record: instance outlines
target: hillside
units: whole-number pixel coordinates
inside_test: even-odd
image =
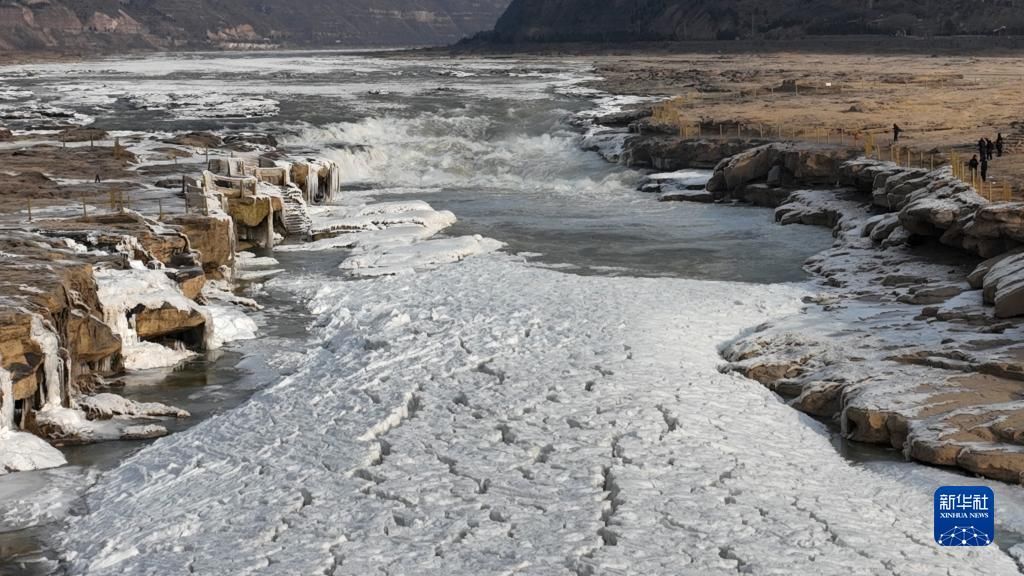
[[[487,39],[503,42],[548,42],[571,41],[604,42],[620,41],[766,39],[789,39],[810,35],[843,35],[866,34],[902,35],[1024,34],[1024,4],[1012,0],[660,0],[514,0],[499,20],[493,33],[485,35]]]
[[[201,48],[267,46],[318,46],[427,45],[446,44],[492,27],[510,0],[308,0],[300,4],[286,0],[0,0],[0,51],[85,51],[142,48]]]

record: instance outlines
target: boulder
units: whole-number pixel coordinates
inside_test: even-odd
[[[714,202],[714,198],[712,194],[705,190],[681,190],[679,191],[667,192],[660,195],[658,199],[659,202],[673,202],[682,201],[702,203],[710,203]]]
[[[190,213],[170,216],[166,219],[166,223],[183,233],[188,239],[191,248],[199,253],[202,267],[207,273],[216,274],[220,267],[225,266],[229,267],[233,266],[236,247],[234,226],[231,218],[221,214],[214,214],[206,215]]]
[[[596,123],[604,126],[613,127],[625,127],[644,119],[652,117],[653,112],[651,108],[637,108],[639,109],[627,110],[600,116],[596,119]]]
[[[688,168],[713,168],[724,159],[747,150],[755,144],[738,140],[697,140],[667,135],[640,135],[627,138],[624,143],[621,161],[627,166],[637,168],[649,168],[665,171],[675,171]]]
[[[1024,249],[1019,248],[988,259],[982,262],[968,275],[967,280],[970,286],[974,289],[982,289],[984,286],[985,277],[999,264],[1011,256],[1017,256],[1024,252]]]
[[[981,281],[983,299],[986,304],[990,304],[996,306],[995,315],[1000,318],[1009,318],[1024,314],[1024,253],[1019,252],[998,259],[987,265],[987,271]],[[975,285],[977,282],[977,274],[973,274]],[[979,268],[986,267],[985,262]]]
[[[181,309],[165,303],[161,308],[138,308],[134,311],[135,329],[139,337],[144,340],[155,340],[163,337],[191,332],[197,328],[203,327],[208,319],[197,308]]]
[[[998,203],[981,205],[974,214],[973,218],[965,228],[965,234],[978,238],[1003,239],[1024,243],[1024,203],[1018,202]]]
[[[771,143],[754,148],[728,158],[719,163],[715,168],[716,175],[721,172],[722,177],[711,181],[707,188],[713,192],[722,193],[737,192],[751,182],[766,180],[774,167],[779,167],[778,178],[781,182],[788,173],[796,183],[809,185],[818,184],[836,184],[839,167],[851,156],[850,150],[835,148],[824,148],[802,143]]]
[[[269,205],[265,198],[250,197],[228,198],[228,213],[237,224],[251,228],[256,228],[265,222],[268,216],[272,216],[272,212],[280,211],[282,207],[281,199],[277,197],[268,197],[273,201]]]
[[[78,127],[73,127],[61,131],[58,135],[58,139],[62,142],[97,142],[109,139],[108,133],[102,129]]]
[[[0,141],[10,141],[14,139],[14,136],[11,130],[4,128],[0,128]]]
[[[223,139],[218,135],[208,132],[190,132],[185,134],[181,134],[164,141],[167,143],[198,148],[220,148],[223,144]]]
[[[189,299],[198,301],[201,297],[203,288],[206,282],[206,275],[201,267],[191,267],[189,268],[181,268],[166,271],[167,276],[176,283],[184,295]]]
[[[900,225],[900,221],[897,214],[886,214],[879,220],[868,230],[870,239],[874,242],[880,243],[889,238],[892,234]]]
[[[965,469],[988,478],[992,478],[1015,484],[1021,484],[1024,480],[1024,452],[1001,449],[969,446],[960,451],[957,456],[955,464]]]
[[[838,383],[830,382],[815,382],[803,386],[800,395],[789,404],[796,409],[820,418],[831,418],[841,410],[841,402],[844,386]]]
[[[1016,274],[1016,275],[1006,278],[1000,283],[993,300],[995,315],[999,318],[1011,318],[1024,315],[1024,274]]]

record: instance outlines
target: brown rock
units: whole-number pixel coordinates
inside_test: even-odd
[[[955,463],[961,467],[986,477],[1019,484],[1024,480],[1024,452],[1003,450],[996,448],[988,449],[969,446],[960,451]]]
[[[106,131],[99,129],[91,128],[76,127],[63,130],[58,135],[58,139],[62,142],[97,142],[108,139],[108,135]]]
[[[78,378],[100,367],[113,370],[119,369],[121,342],[102,321],[102,312],[97,298],[90,257],[72,252],[60,241],[25,232],[8,230],[0,238],[0,253],[17,254],[17,258],[0,258],[0,353],[4,366],[14,377],[16,398],[27,398],[33,395],[42,381],[42,351],[31,337],[32,320],[35,315],[56,331],[61,347],[65,349],[71,378]]]
[[[71,238],[85,245],[111,252],[118,252],[120,247],[132,244],[125,241],[125,236],[137,239],[139,248],[134,249],[130,255],[134,259],[147,263],[155,260],[165,265],[169,265],[175,255],[190,251],[188,239],[184,234],[134,212],[124,211],[68,219],[41,221],[36,222],[37,229],[48,235]]]
[[[964,449],[960,445],[951,443],[928,440],[915,440],[910,441],[908,454],[912,459],[936,465],[945,466],[956,466],[959,454]]]
[[[141,339],[152,340],[166,336],[179,334],[191,331],[206,324],[206,317],[197,309],[182,310],[166,304],[162,307],[157,309],[144,308],[134,312],[136,331]]]
[[[176,228],[187,236],[191,248],[200,253],[200,259],[203,269],[209,273],[215,273],[220,266],[233,266],[236,247],[235,235],[233,223],[230,218],[214,215],[207,216],[199,214],[179,214],[167,218],[166,223]]]
[[[198,301],[201,297],[203,288],[206,282],[206,276],[203,269],[198,267],[190,268],[171,270],[166,271],[167,276],[176,283],[182,292],[187,298]]]
[[[843,412],[843,433],[846,438],[857,441],[876,444],[891,444],[891,437],[888,423],[891,413],[884,411],[852,406],[847,406]]]
[[[672,171],[688,168],[713,168],[724,159],[747,150],[755,144],[737,140],[713,140],[687,139],[676,136],[657,134],[647,134],[631,137],[626,140],[621,158],[625,165],[637,168],[650,168],[665,171]]]
[[[271,213],[271,207],[263,198],[243,197],[241,198],[229,198],[228,205],[228,214],[233,218],[236,223],[251,228],[255,228],[262,224]],[[280,203],[279,200],[273,208],[274,211],[280,210]]]
[[[164,141],[168,143],[199,148],[218,148],[223,145],[223,141],[221,137],[215,134],[208,132],[192,132],[179,135]]]
[[[745,376],[762,384],[767,385],[772,384],[779,380],[787,378],[793,378],[799,375],[802,371],[802,366],[796,362],[784,362],[782,363],[772,363],[756,364],[743,370]]]
[[[840,412],[843,387],[842,384],[830,382],[816,382],[803,387],[802,393],[790,404],[796,409],[815,416],[825,418],[831,418]]]

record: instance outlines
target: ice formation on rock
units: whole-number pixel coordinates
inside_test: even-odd
[[[208,311],[183,295],[174,283],[162,271],[156,270],[97,270],[95,274],[99,289],[98,294],[104,309],[104,321],[122,338],[124,363],[127,369],[138,370],[171,366],[192,355],[191,351],[184,348],[173,349],[156,343],[141,340],[136,331],[134,316],[138,309],[159,309],[166,306],[191,314],[197,314],[205,317],[206,342],[212,338],[213,324],[210,320]]]
[[[62,453],[37,436],[16,430],[14,419],[14,402],[13,383],[9,372],[0,366],[0,475],[10,472],[34,470],[60,466],[67,463]]]

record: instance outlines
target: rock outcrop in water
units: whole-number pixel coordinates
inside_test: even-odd
[[[891,163],[860,159],[841,163],[836,170],[839,189],[795,192],[775,212],[781,222],[832,226],[838,239],[835,247],[811,259],[807,266],[841,294],[814,301],[824,312],[767,325],[724,350],[732,367],[778,392],[799,410],[839,422],[844,436],[850,440],[891,445],[914,459],[938,465],[957,466],[990,478],[1024,483],[1024,439],[1016,431],[1024,418],[1024,406],[1019,399],[1024,389],[1024,349],[1017,344],[1024,323],[1004,320],[1024,314],[1024,262],[1016,239],[1022,231],[1013,224],[1024,209],[1020,204],[990,204],[944,169],[929,172],[898,167]],[[953,248],[947,257],[918,255],[930,245]],[[843,329],[825,328],[832,313],[844,318]],[[974,255],[983,256],[1002,253],[976,267]]]
[[[13,434],[26,429],[54,442],[65,444],[122,438],[146,438],[167,434],[165,427],[132,419],[160,415],[182,417],[185,412],[158,404],[138,405],[109,393],[94,395],[94,391],[125,368],[152,367],[187,356],[186,348],[202,349],[211,344],[212,317],[200,303],[205,276],[186,233],[132,212],[127,211],[76,218],[38,221],[28,229],[6,229],[0,237],[0,368],[11,386],[3,392],[4,426]],[[9,471],[62,463],[61,459],[38,458],[3,464]],[[5,449],[16,450],[7,441],[27,442],[15,434],[3,442]]]
[[[1024,483],[1024,437],[1018,432],[1024,421],[1024,347],[1019,346],[1024,325],[1024,259],[1024,203],[990,203],[945,169],[931,171],[901,167],[892,163],[854,157],[851,151],[836,147],[788,143],[765,144],[741,139],[708,141],[655,133],[628,136],[619,160],[628,165],[677,171],[652,175],[640,189],[664,192],[665,184],[693,178],[685,169],[707,167],[707,159],[720,155],[703,194],[685,189],[664,199],[695,201],[742,202],[775,208],[776,221],[830,227],[837,239],[834,247],[807,260],[807,269],[821,278],[828,291],[808,298],[805,313],[767,324],[727,345],[722,352],[728,367],[764,384],[796,409],[838,424],[845,439],[900,448],[909,458],[938,465],[956,466],[990,478]]]

